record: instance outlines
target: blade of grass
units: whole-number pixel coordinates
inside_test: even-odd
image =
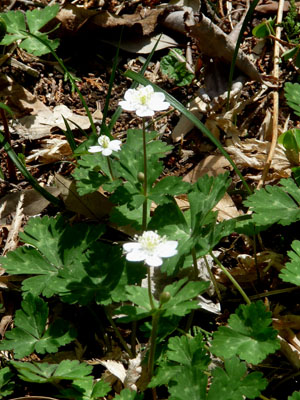
[[[122,28],[119,41],[118,44],[117,50],[115,55],[111,73],[110,75],[108,91],[106,96],[105,103],[103,110],[103,117],[100,129],[100,134],[104,134],[110,137],[110,139],[113,139],[110,133],[110,132],[109,128],[108,130],[106,124],[106,119],[108,111],[111,94],[115,77],[117,67],[118,63],[119,51],[122,38],[123,30],[123,28]]]
[[[125,76],[130,78],[143,85],[151,85],[155,91],[159,91],[164,93],[166,99],[170,104],[184,115],[204,134],[209,138],[214,145],[218,148],[221,153],[230,163],[241,180],[245,188],[249,194],[252,194],[252,191],[242,175],[240,171],[232,159],[229,155],[225,150],[221,144],[200,120],[184,107],[181,103],[168,93],[159,87],[140,75],[132,71],[126,71]]]
[[[66,128],[66,132],[64,129],[63,131],[71,148],[72,152],[74,152],[76,150],[77,146],[75,142],[73,134],[69,124],[66,118],[62,115],[62,117],[64,121]]]
[[[229,108],[230,94],[232,86],[233,78],[234,71],[237,57],[240,46],[243,39],[244,32],[245,32],[247,25],[251,18],[254,12],[255,8],[259,1],[260,0],[253,0],[247,12],[241,28],[239,34],[236,44],[234,52],[231,63],[229,77],[228,84],[227,105],[226,107],[228,112]]]
[[[153,47],[153,48],[147,58],[140,72],[139,71],[139,75],[143,76],[150,62],[153,55],[160,40],[161,36],[162,35],[160,35],[157,41]],[[110,122],[108,126],[108,131],[111,132],[113,128],[113,127],[120,116],[122,112],[122,108],[119,106],[116,110],[112,117]],[[138,82],[135,82],[133,81],[130,87],[132,89],[134,89],[138,86]]]
[[[6,152],[14,164],[19,170],[27,181],[31,184],[34,189],[38,192],[46,199],[54,205],[58,207],[63,208],[64,206],[63,202],[59,199],[54,196],[42,187],[37,181],[29,172],[9,144],[1,132],[0,135],[0,146],[3,147]]]
[[[65,74],[65,75],[71,83],[72,87],[77,93],[89,119],[92,131],[96,134],[97,132],[91,113],[83,96],[81,92],[76,84],[76,80],[68,70],[60,57],[58,57],[56,53],[49,44],[39,37],[29,32],[25,33],[33,37],[39,41],[49,49],[53,56],[57,61],[60,66],[63,70]]]

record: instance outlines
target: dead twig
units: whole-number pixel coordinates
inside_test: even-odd
[[[278,90],[273,90],[273,108],[272,131],[272,139],[270,149],[263,172],[260,180],[257,187],[259,190],[264,184],[268,174],[272,161],[274,155],[277,142],[278,134],[278,123],[279,101],[279,94]],[[280,79],[279,78],[280,44],[277,40],[274,43],[274,60],[273,75],[276,80]],[[280,0],[278,5],[277,22],[276,32],[275,37],[280,40],[282,27],[278,26],[281,24],[283,15],[284,1]]]

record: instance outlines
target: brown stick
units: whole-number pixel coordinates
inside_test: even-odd
[[[262,175],[257,187],[259,190],[264,184],[266,179],[271,165],[275,150],[277,142],[278,136],[278,124],[279,102],[279,94],[278,90],[273,90],[273,109],[272,132],[272,139],[270,149]],[[280,56],[279,51],[280,49],[278,39],[274,43],[274,61],[273,76],[277,81],[279,77],[279,62]],[[282,21],[284,2],[283,0],[280,0],[278,6],[276,34],[276,38],[280,39],[282,29],[279,25]]]
[[[8,174],[8,179],[15,181],[16,179],[16,169],[14,164],[8,155],[7,153],[6,158],[6,159]],[[11,144],[10,135],[9,129],[5,112],[1,107],[0,109],[0,113],[4,129],[4,135],[8,143]]]

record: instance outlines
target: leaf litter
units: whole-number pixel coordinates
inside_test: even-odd
[[[200,60],[204,66],[199,81],[188,88],[176,87],[151,64],[149,73],[153,80],[182,100],[189,102],[188,108],[226,145],[226,149],[254,187],[261,176],[270,147],[270,88],[261,86],[262,77],[272,73],[268,59],[271,45],[268,41],[261,42],[252,37],[238,54],[237,66],[244,75],[237,77],[232,89],[230,101],[230,111],[226,110],[228,70],[235,46],[234,32],[230,30],[230,23],[241,23],[241,17],[236,21],[234,14],[227,15],[221,29],[211,16],[200,13],[200,21],[195,21],[193,11],[199,12],[200,2],[187,2],[191,8],[181,8],[186,2],[179,2],[175,7],[164,4],[157,8],[146,8],[142,1],[132,14],[128,3],[124,2],[124,10],[108,0],[110,11],[90,9],[88,3],[78,1],[74,4],[62,5],[57,18],[61,23],[58,33],[62,40],[97,33],[101,36],[115,36],[121,26],[130,33],[121,47],[125,52],[122,59],[123,63],[129,62],[138,70],[141,64],[138,54],[147,54],[151,43],[157,38],[156,29],[169,29],[164,42],[157,50],[162,51],[187,39],[193,42],[194,61]],[[42,60],[32,58],[29,64],[38,71],[41,82],[35,81],[24,70],[4,64],[1,79],[1,94],[12,108],[17,118],[12,123],[14,146],[19,150],[25,146],[26,161],[35,175],[45,185],[55,181],[57,186],[44,186],[56,196],[61,195],[67,209],[72,211],[76,219],[104,220],[109,215],[114,205],[110,203],[108,193],[101,189],[92,196],[80,196],[69,178],[72,168],[69,163],[70,149],[61,132],[65,127],[61,115],[69,119],[79,144],[82,140],[71,120],[85,130],[90,128],[89,122],[82,109],[79,100],[68,87],[61,83],[61,73]],[[184,118],[175,114],[166,119],[167,130],[161,134],[169,142],[169,131],[176,148],[168,155],[165,165],[164,175],[182,176],[185,180],[193,183],[207,172],[213,176],[232,169],[221,155],[206,144],[206,140],[194,126]],[[238,239],[231,236],[220,244],[232,274],[243,287],[251,287],[261,279],[260,285],[265,284],[264,290],[281,290],[275,271],[286,262],[286,249],[280,254],[267,249],[253,256],[242,234]],[[10,229],[1,247],[4,254],[18,244],[17,232],[21,230],[26,216],[53,213],[47,202],[26,185],[19,174],[16,184],[12,185],[1,180],[1,229]],[[92,67],[91,72],[87,71],[90,65],[78,65],[72,54],[70,64],[82,78],[80,85],[87,99],[91,110],[96,112],[96,99],[100,98],[103,105],[105,91],[89,84],[85,78],[95,80],[100,70],[101,82],[107,81],[111,51],[105,60],[109,62],[105,65],[88,60]],[[274,318],[274,327],[279,330],[282,351],[293,368],[299,368],[299,344],[297,335],[300,330],[299,325],[286,322],[284,315]],[[291,177],[291,168],[297,165],[289,159],[283,146],[277,144],[265,183],[277,184],[280,179]],[[125,387],[133,388],[140,373],[140,364],[124,367],[124,360],[101,360],[101,364],[111,372],[117,365],[121,372],[115,372]],[[226,193],[226,197],[216,206],[222,219],[235,218],[246,213],[238,194]],[[203,299],[209,300],[212,314],[228,311],[232,306],[230,285],[216,265],[210,260],[210,266],[222,288],[227,294],[226,310],[217,308],[218,304],[212,293]],[[49,95],[42,79],[50,73],[53,79],[53,93],[63,93],[64,98],[68,98],[68,107]],[[129,83],[118,75],[110,104],[116,106]],[[134,126],[135,121],[123,115],[116,126],[117,137],[122,139],[127,127]],[[262,14],[277,12],[277,1],[258,5],[255,18],[260,20]],[[296,312],[294,307],[281,295],[274,300],[273,306],[283,303],[287,310],[291,307],[291,313]],[[187,210],[190,203],[179,195],[176,200],[182,210]],[[281,79],[293,72],[293,66],[284,64]],[[225,335],[231,324],[217,334],[215,344],[217,348],[219,336]],[[259,53],[254,59],[251,53],[259,41]],[[287,115],[285,105],[281,111],[281,123]],[[299,123],[293,116],[288,125]],[[240,324],[245,323],[239,309]],[[184,151],[189,155],[182,163]],[[22,49],[16,57],[22,59]],[[228,348],[230,355],[236,354],[232,349]],[[104,52],[109,48],[102,42]],[[237,2],[232,2],[232,8],[237,7]],[[241,350],[241,359],[247,350]],[[234,184],[239,186],[239,182],[235,177]],[[94,51],[96,45],[88,43]],[[253,363],[257,361],[253,350]],[[288,372],[288,367],[279,359]],[[297,315],[291,314],[292,321]],[[112,39],[109,44],[118,42]],[[5,174],[7,168],[2,164]],[[242,2],[245,10],[246,2]]]

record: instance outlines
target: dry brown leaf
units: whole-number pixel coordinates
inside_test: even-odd
[[[66,106],[61,104],[56,106],[51,110],[48,108],[41,110],[36,114],[26,116],[19,119],[16,125],[16,129],[21,137],[32,140],[42,138],[49,135],[52,130],[59,128],[65,130],[66,126],[64,122],[63,117],[68,120],[71,130],[73,127],[77,129],[75,123],[83,129],[89,129],[90,125],[90,122],[87,116],[77,115]]]
[[[229,169],[232,170],[232,167],[228,160],[224,156],[220,155],[210,155],[203,160],[191,171],[183,178],[183,182],[184,181],[192,183],[196,182],[198,178],[206,174],[210,176],[216,176],[225,172]],[[224,196],[214,209],[218,211],[218,220],[220,221],[233,218],[240,216],[240,214],[237,209],[234,203],[227,192]]]
[[[50,139],[41,139],[40,146],[41,144],[41,148],[32,150],[26,160],[28,162],[39,160],[38,161],[43,164],[47,164],[62,160],[71,155],[72,151],[68,142],[65,138],[65,136],[57,135],[51,135]]]
[[[129,360],[128,368],[127,371],[122,363],[114,360],[99,360],[99,363],[105,367],[109,372],[120,380],[123,384],[125,388],[129,388],[131,390],[137,390],[135,383],[140,378],[142,370],[141,364],[142,360],[142,353],[139,353],[136,358]]]
[[[3,208],[0,224],[6,224],[6,218],[15,211],[21,195],[24,194],[24,198],[23,211],[24,215],[29,216],[33,216],[38,214],[49,205],[49,201],[43,197],[40,193],[33,189],[28,189],[21,192],[10,193],[0,199],[0,202]],[[44,187],[48,192],[57,197],[61,192],[60,188],[54,187]]]
[[[278,9],[278,1],[268,0],[261,1],[263,0],[261,0],[258,4],[255,9],[255,11],[263,14],[276,13],[277,13]],[[290,5],[290,1],[284,1],[284,4],[283,11],[286,12],[289,10]],[[298,8],[300,7],[300,2],[296,2],[297,9]]]
[[[156,8],[152,9],[146,8],[140,9],[134,14],[125,14],[121,16],[114,15],[107,11],[101,11],[89,10],[70,4],[66,4],[59,12],[56,17],[55,22],[59,21],[61,25],[59,29],[62,35],[67,36],[73,36],[79,29],[83,29],[87,32],[100,33],[99,29],[110,29],[120,27],[130,28],[135,35],[150,35],[154,30],[157,24],[157,17],[163,12],[163,8]]]
[[[47,106],[46,106],[26,89],[12,80],[9,76],[0,73],[0,91],[1,95],[5,100],[6,104],[11,108],[14,113],[14,117],[18,118],[27,114],[37,115],[39,113],[48,110]]]
[[[75,181],[69,180],[62,176],[56,173],[55,178],[55,182],[57,186],[61,191],[61,195],[67,209],[92,219],[100,220],[109,214],[113,207],[113,204],[109,201],[110,200],[98,191],[93,193],[80,196],[77,191]]]
[[[119,46],[119,40],[115,39],[116,40],[107,38],[103,39],[103,42],[111,44],[124,50],[130,52],[140,54],[149,54],[153,49],[159,38],[159,42],[157,46],[155,51],[158,51],[167,48],[178,46],[178,42],[169,36],[165,34],[158,34],[142,37],[137,36],[131,37],[127,37],[123,39]]]
[[[15,215],[14,215],[6,242],[3,251],[3,255],[7,254],[7,252],[12,251],[16,249],[18,244],[18,240],[19,232],[21,228],[24,215],[23,211],[24,199],[24,193],[21,193],[16,209]]]
[[[300,331],[300,316],[298,315],[288,314],[290,315],[285,315],[277,317],[279,318],[273,319],[273,324],[274,328],[279,330],[288,328],[293,329]]]
[[[270,142],[262,141],[253,138],[242,141],[236,136],[226,141],[227,147],[225,147],[226,150],[231,156],[239,168],[251,168],[263,171],[267,157],[270,147]],[[287,157],[284,147],[278,144],[277,144],[271,166],[271,175],[268,179],[283,178],[288,178],[291,174],[291,164]]]
[[[198,165],[194,168],[184,176],[183,181],[192,183],[196,182],[198,178],[206,174],[210,176],[216,176],[225,172],[233,169],[231,165],[227,159],[222,155],[210,155],[197,164]]]
[[[191,12],[186,20],[186,25],[188,29],[190,36],[196,39],[198,47],[202,53],[209,57],[221,59],[230,64],[235,50],[236,43],[230,36],[226,34],[208,18],[201,13],[199,22],[196,22]],[[261,76],[254,65],[244,52],[240,48],[236,61],[236,66],[247,76],[252,80],[255,80],[261,82],[262,80]]]
[[[282,349],[280,349],[283,354],[288,360],[295,369],[300,369],[300,351],[296,349],[293,345],[289,343],[279,335],[278,336],[279,341],[280,339],[281,348]]]

